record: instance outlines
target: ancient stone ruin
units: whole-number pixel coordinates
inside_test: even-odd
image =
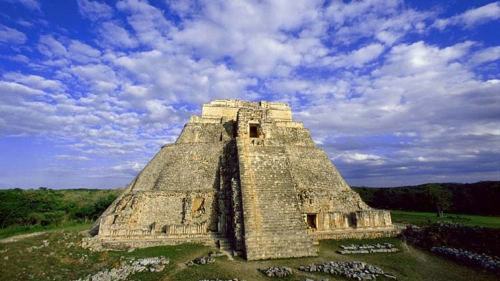
[[[193,115],[174,144],[166,144],[109,208],[103,214],[93,227],[95,237],[88,239],[88,243],[98,243],[108,248],[139,247],[190,242],[219,243],[221,247],[242,255],[249,260],[311,256],[317,255],[313,240],[343,238],[362,238],[388,236],[396,234],[389,211],[372,209],[346,184],[323,150],[317,147],[301,122],[292,121],[291,107],[283,103],[267,102],[248,102],[237,100],[215,100],[208,104],[204,104],[201,117]]]

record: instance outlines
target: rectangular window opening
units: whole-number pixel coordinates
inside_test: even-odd
[[[307,214],[307,225],[311,228],[316,229],[316,214]]]
[[[249,125],[250,127],[250,137],[253,138],[258,138],[258,125],[256,124],[251,124]]]

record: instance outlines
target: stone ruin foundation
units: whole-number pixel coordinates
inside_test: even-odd
[[[393,236],[397,233],[392,224],[389,211],[372,209],[361,200],[360,196],[347,185],[323,150],[316,146],[307,130],[301,122],[292,121],[291,107],[283,103],[267,102],[248,102],[237,100],[216,100],[203,105],[201,117],[193,115],[174,144],[164,145],[158,153],[96,222],[91,231],[96,236],[84,239],[84,245],[98,244],[106,248],[122,248],[177,244],[187,242],[218,243],[220,247],[244,256],[248,260],[316,256],[317,250],[312,242],[322,239],[369,238]]]

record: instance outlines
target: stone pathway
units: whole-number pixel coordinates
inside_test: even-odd
[[[0,239],[0,243],[7,243],[16,242],[23,239],[27,238],[41,235],[47,232],[34,232],[36,233],[32,233],[19,235],[14,236],[2,239]]]

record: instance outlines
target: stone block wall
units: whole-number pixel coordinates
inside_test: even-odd
[[[201,235],[218,231],[216,205],[216,192],[186,192],[144,191],[142,192],[129,193],[118,201],[109,215],[103,216],[99,232],[100,236],[137,236],[144,237],[157,235],[170,236],[174,235],[193,234]],[[174,212],[169,211],[169,209],[178,210]],[[168,216],[164,215],[168,212]]]

